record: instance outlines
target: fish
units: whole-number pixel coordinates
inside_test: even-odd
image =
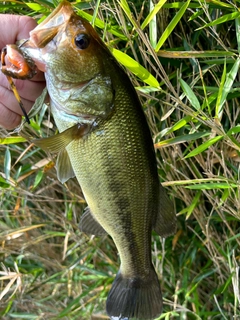
[[[29,39],[18,46],[17,51],[21,51],[33,61],[39,70],[45,72],[46,84],[50,99],[50,108],[59,133],[51,137],[38,139],[32,141],[38,146],[50,152],[58,154],[56,166],[59,180],[63,183],[76,176],[88,205],[80,219],[80,229],[87,234],[99,236],[106,234],[110,235],[116,246],[120,259],[120,267],[107,297],[106,306],[107,315],[113,320],[120,319],[152,320],[161,315],[163,304],[160,283],[152,262],[151,245],[152,231],[165,238],[175,233],[177,221],[173,204],[159,180],[155,151],[150,130],[138,96],[127,74],[114,57],[91,24],[75,13],[70,3],[63,0],[54,11],[30,33]],[[14,68],[6,66],[5,70],[18,68],[20,64],[16,62]],[[15,50],[9,46],[8,50]],[[11,77],[15,73],[11,70]],[[17,70],[18,76],[22,73]]]

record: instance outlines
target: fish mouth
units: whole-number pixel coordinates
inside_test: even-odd
[[[71,17],[74,13],[73,9],[70,3],[66,1],[62,1],[60,5],[40,24],[33,30],[30,32],[30,36],[31,42],[36,46],[34,47],[43,48],[56,36],[60,29],[67,25]]]

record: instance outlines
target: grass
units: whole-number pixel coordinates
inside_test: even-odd
[[[73,3],[78,13],[91,21],[93,14],[95,24],[106,43],[123,65],[127,66],[127,71],[138,92],[151,129],[156,149],[160,177],[175,204],[178,220],[178,230],[176,235],[165,240],[153,235],[153,260],[163,288],[164,312],[160,319],[240,319],[240,289],[239,280],[240,250],[240,201],[239,166],[240,158],[239,57],[240,47],[239,26],[240,22],[239,1],[198,0],[186,1],[130,1],[102,1]],[[52,160],[42,151],[26,142],[19,142],[18,137],[1,128],[0,183],[0,239],[1,243],[0,256],[1,261],[0,274],[0,315],[2,319],[105,319],[105,301],[119,263],[115,247],[110,238],[89,238],[78,230],[79,219],[85,205],[80,188],[74,179],[63,185],[58,182]],[[0,11],[31,15],[38,20],[49,13],[57,3],[46,0],[40,0],[36,2],[8,1],[0,3]],[[54,133],[56,128],[49,125],[48,112],[45,108],[41,113],[35,116],[24,132],[35,136]]]

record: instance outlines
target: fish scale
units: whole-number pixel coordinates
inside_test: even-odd
[[[37,145],[49,151],[58,153],[57,172],[60,181],[65,182],[75,174],[84,194],[88,206],[81,218],[80,227],[83,232],[98,235],[107,233],[112,237],[119,253],[121,264],[108,296],[106,306],[107,312],[112,320],[122,319],[149,320],[154,319],[162,313],[162,295],[157,275],[152,264],[151,253],[151,233],[154,229],[160,236],[165,237],[174,233],[176,228],[176,218],[173,205],[159,181],[155,154],[150,131],[137,94],[128,77],[89,23],[74,13],[73,9],[67,1],[63,1],[48,18],[30,32],[30,39],[22,44],[21,48],[16,48],[16,58],[23,50],[23,58],[27,56],[34,61],[39,69],[45,72],[47,87],[50,98],[51,111],[60,133],[55,136],[32,141]],[[6,66],[3,73],[13,76],[14,71]],[[9,56],[14,50],[14,46],[9,46]]]
[[[127,265],[133,275],[139,271],[134,269],[141,269],[144,261],[146,265],[144,269],[150,270],[151,264],[149,258],[149,241],[153,217],[157,214],[158,206],[158,178],[155,157],[148,127],[137,97],[134,91],[130,96],[128,87],[132,88],[127,77],[124,82],[128,81],[128,86],[116,85],[115,109],[112,117],[99,124],[99,128],[89,134],[86,138],[72,143],[67,149],[73,168],[92,213],[107,232],[112,236],[119,251],[122,265]],[[139,231],[137,239],[131,236],[132,241],[124,236],[119,239],[119,234],[131,234],[135,227]],[[125,254],[121,258],[121,251],[125,251],[127,246],[137,249],[138,253],[132,260],[132,251],[129,250],[129,255]],[[116,235],[113,229],[119,221],[121,228]],[[121,270],[123,274],[128,273],[123,266]],[[135,265],[129,265],[129,261],[135,261]],[[103,132],[99,136],[98,129]],[[102,181],[100,187],[98,181]],[[125,99],[132,96],[135,98]],[[94,169],[89,164],[94,165]],[[80,159],[77,157],[81,154]]]

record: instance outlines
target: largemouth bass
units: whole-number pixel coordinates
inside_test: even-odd
[[[118,250],[121,262],[120,268],[108,296],[106,306],[107,312],[111,319],[136,319],[149,320],[158,317],[162,311],[162,296],[158,278],[153,266],[151,256],[151,233],[154,229],[160,236],[165,237],[174,233],[176,226],[176,218],[172,204],[159,181],[155,154],[151,134],[137,95],[128,77],[90,24],[75,13],[69,3],[64,0],[47,19],[30,32],[30,38],[18,49],[34,61],[38,68],[44,72],[50,99],[51,111],[60,133],[56,136],[33,141],[39,146],[52,152],[58,152],[57,169],[59,179],[63,182],[76,175],[88,205],[81,219],[80,226],[82,231],[93,235],[110,234]],[[11,67],[6,67],[5,73],[9,71],[13,77],[15,72],[10,71]],[[15,49],[11,47],[6,48],[10,51]]]

